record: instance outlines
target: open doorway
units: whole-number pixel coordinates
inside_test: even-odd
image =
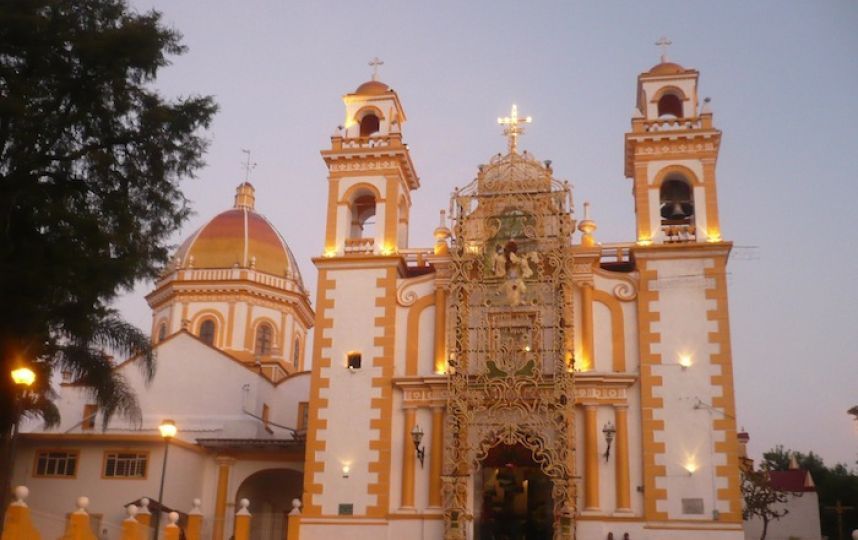
[[[475,475],[475,504],[478,513],[475,522],[475,540],[551,540],[553,536],[553,510],[552,483],[534,460],[530,450],[520,445],[500,445],[491,449]]]

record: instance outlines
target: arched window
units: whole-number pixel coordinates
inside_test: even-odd
[[[263,356],[271,354],[272,337],[273,333],[271,325],[267,323],[262,323],[257,327],[255,347],[255,354]]]
[[[380,120],[375,114],[369,113],[362,118],[360,122],[360,137],[367,137],[379,131],[380,125]]]
[[[214,320],[210,319],[206,319],[201,323],[199,331],[199,336],[202,341],[209,345],[214,345],[214,341],[216,328]]]
[[[376,199],[372,194],[363,194],[356,197],[351,206],[352,213],[351,230],[350,238],[374,238],[375,232]]]
[[[293,366],[296,370],[299,369],[300,363],[300,352],[301,354],[300,345],[300,340],[296,339],[294,344],[293,353]]]
[[[674,93],[666,93],[658,100],[658,116],[660,117],[668,115],[671,115],[677,118],[681,118],[684,116],[682,99]]]
[[[663,182],[660,191],[660,212],[663,224],[672,225],[691,224],[694,213],[694,206],[691,188],[687,181],[683,178],[670,178]]]
[[[167,331],[167,327],[166,322],[161,322],[158,328],[157,339],[158,344],[166,338]]]

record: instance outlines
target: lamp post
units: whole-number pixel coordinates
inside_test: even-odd
[[[605,424],[602,430],[607,445],[606,450],[603,456],[608,463],[610,455],[611,445],[615,437],[616,432],[616,428],[612,422],[607,422],[609,423]]]
[[[415,424],[415,425],[411,432],[412,440],[414,444],[416,452],[416,456],[420,463],[422,468],[423,468],[425,456],[425,447],[421,447],[420,443],[421,443],[424,434],[422,429],[419,425]]]
[[[159,430],[161,435],[164,440],[164,454],[162,466],[158,499],[159,506],[158,511],[158,519],[156,523],[154,534],[154,540],[158,540],[160,527],[160,520],[163,508],[163,497],[166,467],[170,440],[177,434],[177,428],[175,422],[170,419],[165,419],[159,426]]]
[[[13,410],[13,423],[6,453],[8,463],[3,472],[3,477],[0,495],[0,530],[5,522],[5,514],[8,503],[8,499],[10,492],[11,479],[14,468],[16,440],[18,433],[20,419],[23,413],[24,400],[30,388],[36,380],[36,373],[28,367],[23,366],[12,370],[10,374],[16,390],[13,400],[14,405]]]

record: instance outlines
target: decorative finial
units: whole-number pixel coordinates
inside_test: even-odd
[[[86,513],[86,509],[89,505],[90,501],[88,497],[82,496],[77,498],[76,503],[78,509],[77,509],[75,513]]]
[[[302,505],[301,500],[296,498],[292,500],[292,509],[289,513],[289,515],[299,515],[301,514],[300,509]]]
[[[252,170],[256,168],[257,164],[256,162],[251,162],[251,150],[247,149],[240,149],[246,155],[245,160],[242,164],[245,173],[244,180],[245,184],[249,182],[250,175]]]
[[[378,68],[380,65],[384,65],[384,62],[377,57],[375,57],[367,64],[373,68],[372,81],[378,81]]]
[[[667,48],[672,45],[672,41],[667,38],[666,36],[662,36],[654,43],[661,48],[661,63],[667,63]]]
[[[20,485],[14,489],[15,500],[11,505],[26,507],[25,499],[29,496],[29,490],[26,486]]]
[[[517,150],[517,144],[518,138],[524,131],[522,124],[531,123],[533,118],[529,116],[520,118],[518,115],[517,106],[513,103],[509,117],[498,118],[498,124],[504,125],[504,134],[508,139],[508,143],[509,153],[515,153]]]
[[[590,207],[590,202],[584,202],[584,215],[583,220],[579,223],[578,228],[582,233],[581,245],[585,247],[592,247],[596,245],[595,236],[594,238],[593,233],[597,228],[595,221],[591,220],[589,215]]]
[[[133,504],[129,504],[126,508],[126,510],[128,517],[127,519],[135,520],[136,515],[138,514],[139,510],[137,506]]]
[[[202,515],[201,506],[201,499],[197,498],[195,498],[192,502],[193,506],[191,510],[190,510],[188,514],[191,515]]]
[[[242,498],[239,502],[239,510],[235,513],[238,515],[250,515],[249,508],[250,501],[246,498]]]
[[[177,527],[176,523],[178,522],[179,518],[180,517],[178,512],[173,511],[169,513],[167,517],[169,522],[167,526],[170,527]]]

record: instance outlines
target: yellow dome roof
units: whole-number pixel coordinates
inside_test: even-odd
[[[234,208],[218,214],[188,238],[180,247],[176,255],[177,262],[180,267],[213,268],[253,267],[258,271],[274,275],[294,278],[303,289],[300,273],[290,249],[279,233],[264,216],[254,211],[254,187],[248,183],[243,183],[237,187]]]
[[[388,85],[380,81],[375,80],[371,80],[362,84],[356,89],[354,93],[360,95],[380,95],[391,91]]]
[[[648,73],[651,74],[662,75],[679,74],[683,73],[687,71],[684,67],[676,63],[672,62],[661,62],[650,69]]]

